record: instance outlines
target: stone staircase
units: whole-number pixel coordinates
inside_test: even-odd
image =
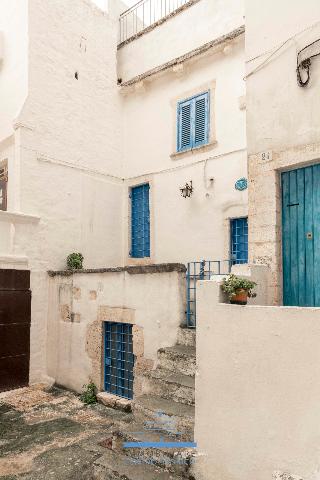
[[[105,454],[95,462],[93,478],[97,480],[174,480],[193,479],[191,471],[195,450],[188,448],[166,448],[154,446],[150,448],[123,448],[123,442],[188,442],[193,442],[195,390],[194,386],[196,362],[195,331],[180,328],[178,336],[178,343],[173,347],[161,348],[158,352],[158,363],[156,369],[144,374],[142,385],[143,394],[134,401],[133,410],[133,415],[128,417],[128,423],[121,425],[114,435],[112,450],[107,450]]]

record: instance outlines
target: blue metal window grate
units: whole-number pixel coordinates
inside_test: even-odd
[[[188,328],[196,328],[196,300],[197,280],[208,280],[215,275],[226,275],[230,273],[232,261],[228,260],[223,260],[211,261],[203,260],[201,261],[188,263],[187,268],[187,306],[186,319]]]
[[[231,257],[233,264],[243,264],[248,263],[248,220],[245,216],[244,218],[231,219]]]
[[[130,198],[131,196],[131,250],[130,255],[134,258],[141,258],[150,257],[150,217],[149,196],[150,184],[144,184],[131,189]]]
[[[209,129],[210,95],[209,91],[182,101],[178,103],[177,112],[177,151],[183,151],[204,145],[209,142]]]
[[[104,379],[105,391],[115,395],[129,399],[133,399],[133,383],[134,377],[133,373],[134,363],[132,325],[112,322],[105,322],[104,343],[104,349],[105,353],[104,360],[105,367],[104,372]]]

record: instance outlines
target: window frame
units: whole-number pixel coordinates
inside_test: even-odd
[[[8,205],[8,165],[6,161],[0,163],[0,184],[4,185],[0,188],[2,191],[2,202],[0,205],[0,211],[7,211]]]
[[[210,144],[211,105],[211,100],[210,89],[201,92],[184,99],[177,102],[176,121],[176,129],[177,133],[176,138],[176,152],[179,153],[193,150]],[[206,127],[205,134],[205,138],[203,142],[195,143],[195,108],[197,99],[202,96],[206,96],[205,117]],[[191,118],[190,122],[191,126],[190,131],[190,135],[191,139],[190,144],[184,147],[181,146],[181,125],[180,121],[181,109],[183,104],[191,103]]]
[[[246,220],[247,222],[247,230],[248,228],[248,216],[244,216],[234,217],[230,218],[229,223],[230,227],[230,237],[229,235],[230,241],[230,256],[231,264],[234,265],[248,264],[249,255],[249,251],[248,246],[249,248],[248,236],[248,232],[247,235],[247,242],[246,261],[237,261],[237,259],[233,257],[234,252],[233,249],[233,231],[232,226],[233,222],[234,222],[238,220]]]
[[[130,232],[129,245],[129,258],[133,260],[142,261],[151,259],[152,244],[151,243],[151,205],[150,196],[151,186],[149,181],[145,181],[147,182],[140,183],[129,187],[130,209],[130,219],[129,228]],[[134,256],[133,239],[133,190],[142,187],[148,186],[148,213],[149,211],[148,220],[149,242],[149,249],[148,251],[149,255],[139,256]],[[145,254],[145,250],[143,253]]]

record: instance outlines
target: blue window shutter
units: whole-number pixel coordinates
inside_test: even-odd
[[[194,140],[193,145],[196,147],[208,143],[209,123],[209,92],[198,96],[194,100]]]
[[[209,91],[184,101],[178,104],[178,126],[177,151],[183,151],[206,144],[209,142],[209,124],[210,96]]]
[[[178,108],[178,152],[192,147],[192,131],[191,127],[192,117],[192,99],[184,102],[179,103]]]
[[[150,257],[150,219],[149,196],[149,184],[146,184],[132,188],[131,193],[131,257],[138,258]]]

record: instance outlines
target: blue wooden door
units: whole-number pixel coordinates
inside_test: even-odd
[[[245,217],[241,218],[231,219],[231,258],[233,264],[243,264],[248,263],[248,219]]]
[[[133,373],[134,365],[132,326],[131,324],[127,324],[112,322],[105,322],[104,341],[104,362],[105,366],[104,373],[104,377],[105,391],[129,399],[133,399],[133,381],[134,377]]]
[[[150,257],[150,219],[149,196],[149,191],[150,189],[149,184],[144,184],[131,189],[131,250],[130,255],[135,258],[139,258]]]
[[[318,287],[320,278],[320,164],[283,173],[282,178],[282,233],[283,255],[283,299],[284,305],[299,306],[320,306],[320,291]]]

